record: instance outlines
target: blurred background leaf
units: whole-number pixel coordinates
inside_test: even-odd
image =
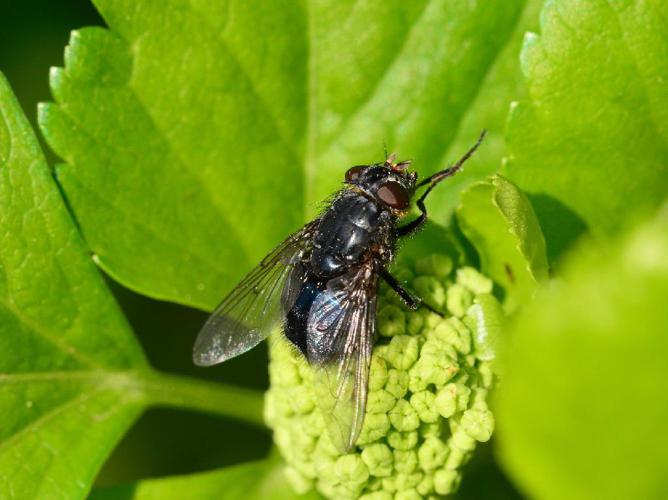
[[[210,310],[246,270],[273,246],[318,210],[318,203],[337,187],[348,165],[381,159],[383,141],[414,160],[423,171],[438,168],[426,163],[446,152],[474,96],[519,20],[523,1],[463,2],[438,1],[365,3],[345,2],[278,3],[216,2],[96,1],[109,29],[84,29],[73,34],[66,55],[65,68],[52,71],[51,82],[56,103],[42,107],[41,124],[49,143],[68,164],[58,167],[58,179],[98,263],[121,283],[147,295]],[[433,218],[444,223],[444,211]],[[479,123],[478,128],[495,124]]]
[[[665,311],[665,301],[668,296],[668,209],[615,244],[581,246],[566,261],[562,278],[541,294],[515,327],[509,344],[500,356],[504,375],[502,388],[497,393],[497,420],[502,459],[511,474],[531,497],[545,499],[662,499],[668,497],[668,433],[668,395],[663,382],[668,379],[668,316]]]
[[[611,234],[663,201],[668,191],[668,12],[667,2],[615,2],[564,0],[547,2],[541,16],[541,35],[527,34],[521,56],[522,68],[527,80],[528,98],[513,109],[509,119],[508,132],[509,160],[508,177],[529,194],[546,237],[550,259],[554,260],[580,235],[587,231],[600,235]]]

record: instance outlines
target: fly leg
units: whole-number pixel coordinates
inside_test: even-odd
[[[427,219],[427,211],[424,202],[428,195],[435,186],[443,180],[454,175],[461,169],[463,165],[473,154],[482,142],[487,132],[483,130],[477,141],[454,165],[432,175],[421,181],[415,188],[419,188],[423,186],[429,186],[417,201],[416,204],[421,213],[418,217],[405,225],[396,229],[395,234],[397,238],[403,237],[412,234],[421,229]]]
[[[426,190],[416,203],[421,213],[417,218],[400,227],[395,230],[396,237],[399,238],[413,234],[423,227],[427,219],[427,211],[424,202],[425,199],[433,187],[433,186]]]
[[[444,316],[444,314],[423,301],[420,297],[415,296],[403,287],[400,282],[385,269],[384,268],[380,270],[380,274],[383,279],[398,295],[405,304],[412,310],[416,310],[422,307],[442,317]]]
[[[437,180],[431,182],[429,186],[416,202],[416,204],[421,213],[418,217],[405,225],[397,228],[395,233],[398,238],[410,235],[421,229],[427,221],[427,210],[425,204],[425,200],[428,195],[441,179],[454,175],[461,167],[461,162],[439,173]]]

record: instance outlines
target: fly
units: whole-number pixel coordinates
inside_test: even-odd
[[[355,445],[364,421],[371,352],[375,339],[376,307],[379,279],[385,281],[410,309],[432,308],[406,289],[389,273],[388,268],[394,258],[399,240],[420,230],[428,219],[424,201],[436,184],[457,173],[480,145],[485,135],[484,130],[474,146],[453,165],[418,182],[417,172],[409,172],[410,161],[395,162],[394,154],[381,163],[354,166],[347,170],[343,187],[319,216],[291,235],[260,262],[221,302],[198,334],[194,347],[194,362],[201,366],[215,365],[246,352],[265,339],[274,328],[281,326],[286,337],[314,368],[314,392],[332,440],[341,451],[348,451]],[[421,214],[402,226],[398,222],[407,215],[413,198],[421,188],[425,188],[415,203]]]

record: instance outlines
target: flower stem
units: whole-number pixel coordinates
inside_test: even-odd
[[[256,390],[176,375],[153,371],[143,372],[139,382],[142,392],[147,399],[148,403],[154,405],[189,409],[237,419],[256,425],[264,427],[263,408],[264,401],[262,393]]]

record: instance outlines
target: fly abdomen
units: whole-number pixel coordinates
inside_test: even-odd
[[[305,357],[307,357],[307,343],[306,336],[309,313],[314,302],[319,293],[321,293],[324,287],[314,276],[309,276],[301,288],[294,303],[291,308],[287,313],[285,318],[284,329],[285,335],[292,344],[299,348]]]

